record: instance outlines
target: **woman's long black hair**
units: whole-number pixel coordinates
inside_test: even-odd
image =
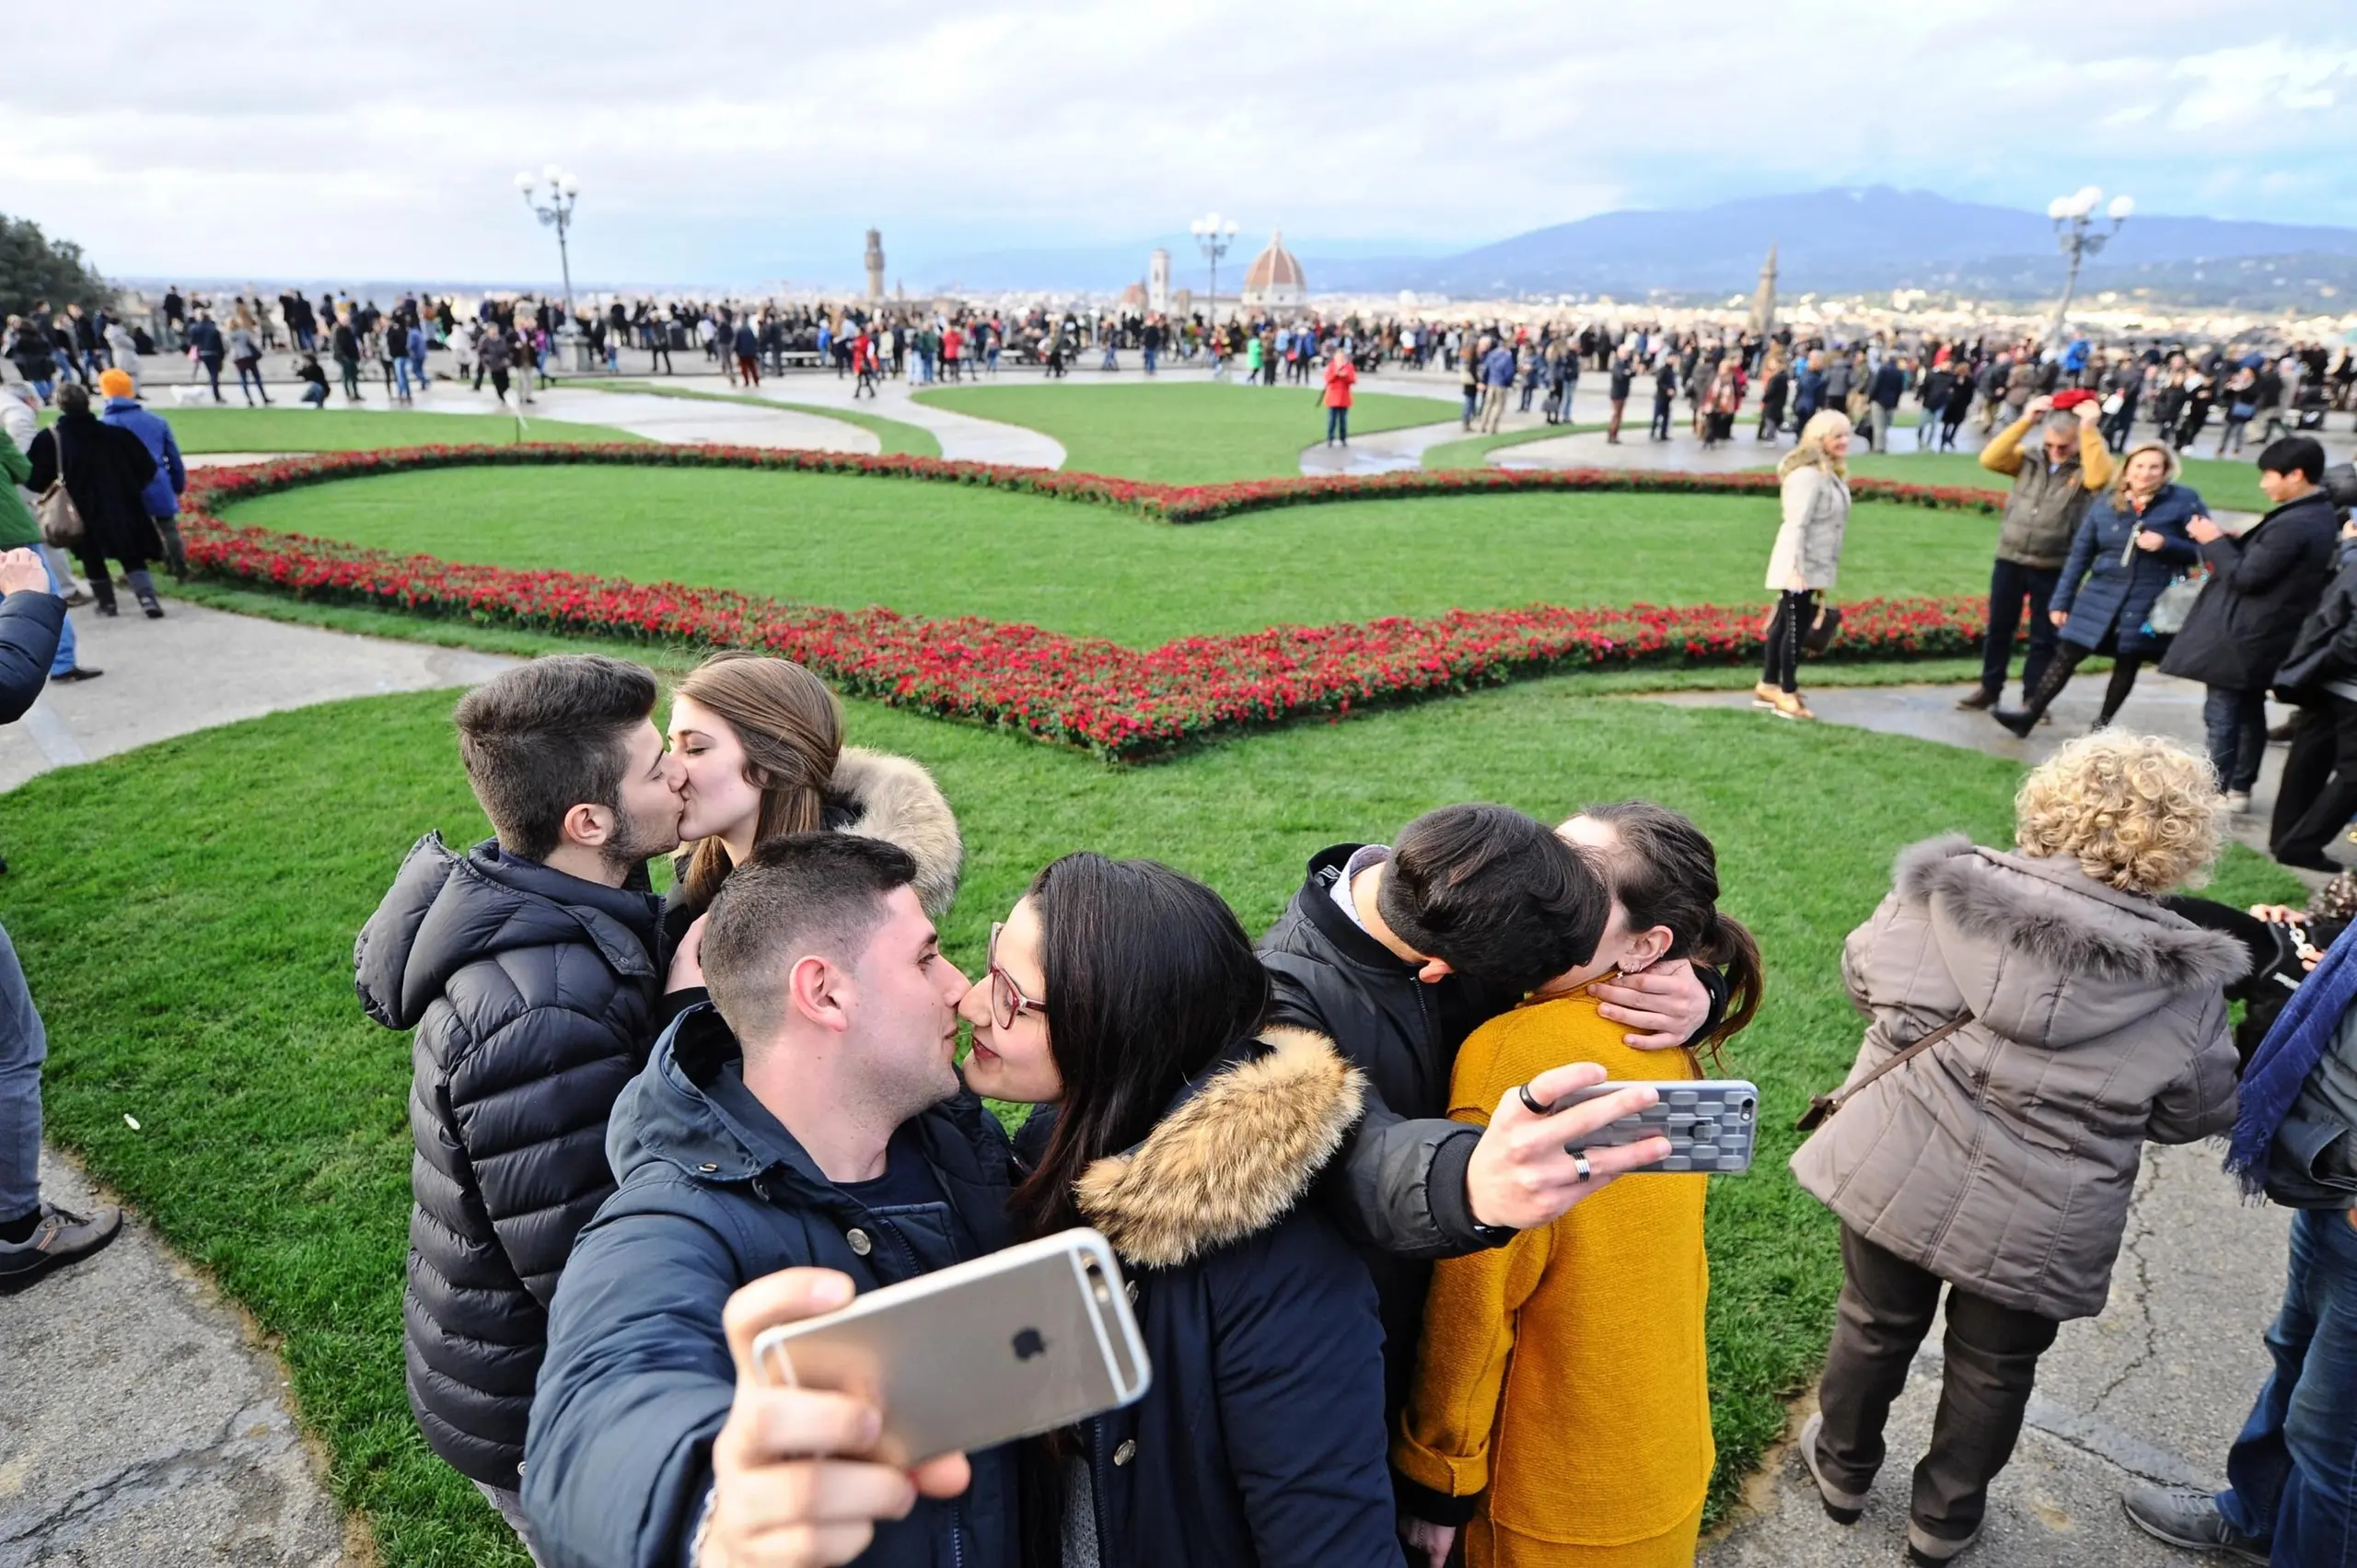
[[[1248,936],[1225,900],[1207,886],[1151,859],[1117,860],[1085,852],[1065,856],[1041,870],[1028,890],[1039,922],[1051,1051],[1064,1088],[1053,1132],[1037,1165],[1011,1198],[1013,1213],[1025,1235],[1041,1237],[1080,1223],[1073,1188],[1091,1161],[1129,1148],[1145,1136],[1184,1083],[1258,1030],[1270,1000],[1269,981]]]

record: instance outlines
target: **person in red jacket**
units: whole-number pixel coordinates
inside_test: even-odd
[[[1323,401],[1328,415],[1326,444],[1332,447],[1338,439],[1344,447],[1348,445],[1347,427],[1356,371],[1346,353],[1338,345],[1331,354],[1325,369]]]

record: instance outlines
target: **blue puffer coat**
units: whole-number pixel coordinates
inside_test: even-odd
[[[2119,501],[2115,488],[2095,498],[2083,517],[2050,603],[2052,610],[2069,611],[2070,619],[2061,631],[2061,640],[2082,648],[2096,649],[2116,626],[2119,654],[2152,656],[2165,649],[2169,639],[2143,631],[2155,599],[2175,577],[2200,563],[2200,552],[2186,530],[2186,523],[2206,509],[2199,494],[2185,485],[2169,482],[2154,496],[2141,515]],[[2168,542],[2154,552],[2132,548],[2132,540],[2141,528],[2161,533]]]
[[[1401,1559],[1387,1462],[1381,1322],[1370,1273],[1319,1203],[1301,1201],[1359,1118],[1364,1081],[1323,1034],[1272,1028],[1183,1088],[1175,1106],[1134,1150],[1094,1162],[1076,1186],[1078,1207],[1121,1254],[1154,1374],[1141,1402],[1086,1425],[1101,1562],[1113,1568],[1398,1568]]]
[[[1004,1132],[977,1098],[965,1093],[922,1114],[911,1125],[922,1155],[948,1202],[873,1212],[831,1183],[783,1128],[760,1129],[729,1111],[718,1080],[741,1052],[708,1003],[680,1015],[614,1105],[606,1146],[621,1188],[582,1232],[551,1309],[548,1352],[532,1407],[522,1493],[543,1559],[563,1568],[679,1568],[711,1483],[710,1447],[732,1403],[736,1376],[721,1318],[729,1294],[760,1276],[795,1265],[837,1269],[865,1292],[1011,1243],[1005,1212],[1013,1158]],[[1016,1559],[1012,1454],[1005,1447],[971,1456],[974,1481],[960,1498],[919,1502],[906,1519],[879,1525],[862,1568],[1011,1568]]]

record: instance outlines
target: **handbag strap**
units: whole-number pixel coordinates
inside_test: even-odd
[[[1973,1019],[1968,1011],[1935,1028],[1882,1062],[1859,1081],[1833,1093],[1816,1097],[1808,1112],[1803,1117],[1800,1131],[1809,1131],[1840,1110],[1852,1098],[1888,1073],[1934,1047]]]

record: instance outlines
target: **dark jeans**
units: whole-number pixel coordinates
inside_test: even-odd
[[[1797,691],[1797,669],[1801,656],[1803,636],[1814,618],[1814,589],[1798,592],[1782,591],[1767,633],[1761,683],[1780,687],[1785,693]]]
[[[1672,404],[1669,399],[1655,397],[1649,429],[1649,438],[1666,440],[1671,439],[1670,420]]]
[[[1927,1532],[1946,1539],[1968,1539],[1981,1524],[1989,1484],[2011,1458],[2032,1390],[2038,1358],[2056,1340],[2058,1322],[1948,1286],[1944,1381],[1930,1448],[1914,1469],[1910,1517]],[[1864,1494],[1885,1458],[1884,1426],[1941,1298],[1942,1279],[1863,1238],[1845,1225],[1840,1238],[1845,1277],[1819,1397],[1824,1421],[1817,1456],[1831,1481],[1843,1491]]]
[[[1328,416],[1326,439],[1329,444],[1339,439],[1343,444],[1347,445],[1347,428],[1349,411],[1348,407],[1329,407],[1327,411]]]
[[[2357,703],[2327,695],[2321,703],[2308,708],[2294,734],[2279,787],[2270,830],[2270,851],[2278,859],[2314,862],[2357,812]]]
[[[2286,1295],[2278,1318],[2264,1336],[2275,1365],[2228,1458],[2229,1490],[2217,1497],[2221,1513],[2238,1531],[2270,1545],[2272,1562],[2302,1568],[2351,1568],[2357,1563],[2357,1413],[2349,1394],[2357,1385],[2357,1230],[2343,1211],[2302,1211],[2293,1221]]]
[[[2265,688],[2243,689],[2208,686],[2203,711],[2207,749],[2223,791],[2248,793],[2257,780],[2266,743]]]
[[[17,1220],[37,1209],[40,1202],[39,1160],[42,1125],[41,1071],[46,1053],[45,1031],[15,951],[5,931],[0,929],[0,1220]]]
[[[2037,691],[2040,677],[2054,656],[2059,632],[2049,619],[2049,602],[2060,579],[2060,569],[2029,566],[2000,557],[1993,563],[1980,685],[1994,697],[2003,692],[2026,595],[2029,615],[2029,647],[2023,672],[2025,696]]]

